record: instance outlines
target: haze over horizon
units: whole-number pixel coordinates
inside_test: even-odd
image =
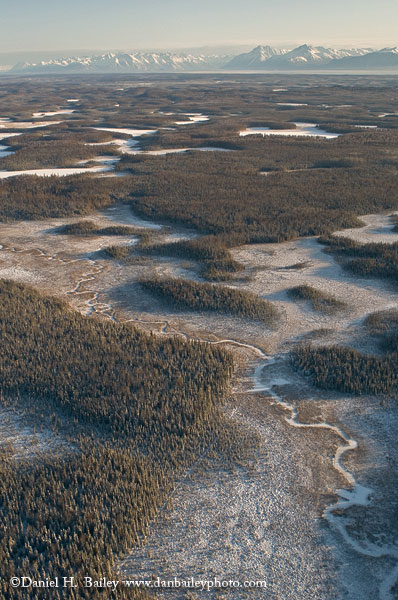
[[[208,46],[254,46],[268,44],[280,47],[292,47],[305,43],[338,47],[357,46],[381,48],[398,44],[395,24],[398,19],[398,4],[392,0],[381,0],[376,4],[370,0],[360,0],[325,2],[317,0],[258,0],[220,0],[215,4],[213,0],[202,0],[199,4],[191,0],[154,0],[146,4],[136,0],[87,0],[83,3],[79,0],[43,0],[39,3],[33,3],[29,0],[15,0],[12,4],[6,0],[0,0],[3,27],[0,42],[0,53],[47,52],[71,52],[78,48],[88,52],[115,49],[134,50],[190,48]]]

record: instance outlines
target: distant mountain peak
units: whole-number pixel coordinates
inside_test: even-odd
[[[287,50],[278,49],[269,45],[259,45],[249,52],[241,54],[233,58],[226,66],[226,68],[237,69],[246,69],[255,68],[258,63],[266,63],[270,58],[284,54]]]

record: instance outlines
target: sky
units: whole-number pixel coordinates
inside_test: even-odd
[[[0,53],[35,51],[66,51],[78,48],[90,50],[125,50],[191,47],[209,45],[268,44],[281,47],[294,46],[304,43],[329,45],[338,47],[359,45],[379,48],[398,44],[397,24],[398,20],[398,0],[290,0],[0,0],[0,20],[1,26]]]

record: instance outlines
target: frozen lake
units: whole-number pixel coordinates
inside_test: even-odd
[[[77,164],[81,165],[93,161],[99,162],[99,166],[86,167],[82,166],[58,168],[52,168],[34,169],[11,171],[0,171],[0,179],[4,179],[17,176],[26,175],[35,175],[44,177],[55,176],[61,177],[79,174],[94,173],[109,175],[121,176],[122,174],[113,172],[114,165],[119,159],[114,157],[100,156],[93,159],[81,161]]]
[[[266,136],[273,135],[285,136],[308,137],[323,137],[327,139],[333,139],[338,137],[342,134],[328,132],[320,128],[316,124],[310,123],[305,123],[295,122],[296,129],[272,129],[268,127],[251,127],[239,132],[240,136],[256,135],[255,134]]]
[[[52,121],[30,122],[14,122],[7,119],[0,119],[0,128],[17,129],[27,129],[40,128],[52,125],[58,125],[64,121]]]

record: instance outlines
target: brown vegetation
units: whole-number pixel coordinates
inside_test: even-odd
[[[288,290],[288,295],[295,300],[306,300],[310,301],[313,309],[320,312],[328,314],[336,312],[345,308],[346,304],[340,301],[333,296],[307,285],[296,286]]]

